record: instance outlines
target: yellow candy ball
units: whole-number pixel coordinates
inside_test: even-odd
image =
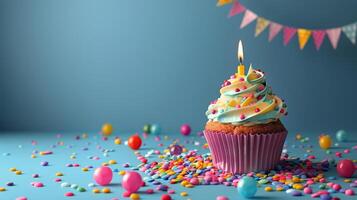
[[[9,171],[14,172],[18,170],[15,168],[10,168]]]
[[[82,136],[82,138],[86,139],[87,137],[88,139],[88,134],[87,133],[83,133]]]
[[[299,133],[295,135],[295,139],[297,140],[301,140],[302,139],[302,135]]]
[[[293,184],[293,188],[299,190],[301,190],[305,187],[301,184]]]
[[[188,196],[188,193],[186,192],[181,192],[180,195],[183,196]]]
[[[140,199],[140,195],[136,193],[132,193],[130,196],[130,197],[132,200],[136,200]]]
[[[321,136],[319,140],[319,144],[322,149],[328,149],[330,148],[332,144],[332,140],[329,135],[325,135]]]
[[[102,126],[102,130],[101,131],[104,136],[108,136],[112,134],[113,130],[113,126],[111,124],[107,123]]]
[[[64,173],[58,172],[54,175],[59,176],[63,176],[63,174]]]
[[[117,145],[121,144],[121,140],[122,139],[118,138],[114,140],[114,143]]]
[[[19,170],[14,172],[16,173],[14,174],[18,175],[22,175],[23,173],[23,172]]]
[[[116,164],[118,163],[114,160],[109,160],[108,163],[112,165],[112,164]]]

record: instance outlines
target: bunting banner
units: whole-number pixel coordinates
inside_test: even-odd
[[[283,26],[280,24],[273,22],[270,23],[269,32],[269,41],[272,41],[278,33],[282,30]]]
[[[286,45],[297,35],[299,47],[302,51],[308,43],[311,37],[316,50],[319,50],[323,43],[325,37],[327,37],[333,49],[337,49],[340,40],[341,32],[348,38],[350,42],[354,45],[356,44],[357,28],[357,22],[349,24],[344,26],[331,28],[327,29],[314,29],[300,28],[283,25],[265,18],[266,17],[259,16],[254,12],[248,9],[237,0],[218,0],[217,6],[222,6],[232,4],[232,6],[228,14],[228,17],[231,18],[239,14],[244,14],[240,26],[241,30],[256,20],[255,31],[255,37],[257,37],[267,29],[268,29],[268,39],[270,43],[281,31],[283,35],[283,44]]]
[[[293,38],[297,31],[297,29],[290,27],[284,27],[283,36],[283,41],[284,45],[287,45],[292,38]]]
[[[257,20],[255,32],[255,37],[256,37],[265,30],[267,26],[268,26],[270,22],[267,20],[263,18],[259,17]]]
[[[356,44],[356,35],[357,27],[357,23],[355,24],[353,24],[342,27],[342,30],[345,34],[350,40],[353,44]]]
[[[252,22],[257,18],[257,15],[251,11],[250,10],[246,10],[240,26],[240,28],[243,28]]]
[[[305,46],[311,35],[311,31],[306,29],[298,29],[298,36],[300,49],[303,49]]]
[[[317,50],[319,50],[326,34],[326,32],[322,30],[314,30],[312,33],[312,34],[314,41],[315,46]]]

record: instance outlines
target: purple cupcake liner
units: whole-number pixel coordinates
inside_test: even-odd
[[[259,134],[245,135],[247,134],[229,134],[218,132],[208,131],[204,131],[204,134],[209,146],[213,161],[213,164],[218,168],[226,172],[237,173],[246,173],[256,171],[272,169],[279,162],[285,140],[287,135],[286,131],[277,133]]]

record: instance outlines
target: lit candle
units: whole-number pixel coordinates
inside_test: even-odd
[[[238,55],[239,64],[237,68],[238,76],[245,76],[245,66],[243,64],[243,48],[241,40],[239,40],[238,48],[237,57]]]

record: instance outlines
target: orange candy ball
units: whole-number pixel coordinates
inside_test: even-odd
[[[324,136],[320,136],[319,143],[320,147],[323,149],[329,149],[332,145],[332,140],[329,135],[322,135]]]
[[[138,150],[141,146],[142,145],[142,141],[140,137],[138,136],[140,135],[135,135],[131,136],[128,140],[128,146],[134,150]]]
[[[102,126],[102,130],[101,131],[104,136],[108,136],[111,135],[114,129],[112,125],[108,123],[107,123]]]

